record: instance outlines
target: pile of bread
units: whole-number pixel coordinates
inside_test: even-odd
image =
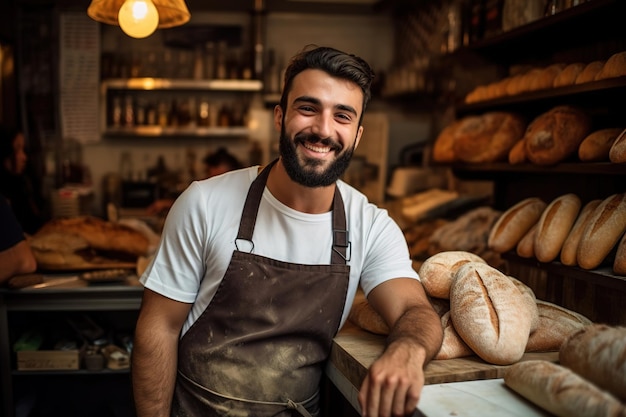
[[[520,361],[506,369],[504,376],[505,384],[519,394],[542,408],[560,417],[606,417],[610,416],[621,417],[626,416],[626,327],[592,324],[583,328],[569,336],[562,345],[559,351],[559,364],[543,360]]]
[[[460,251],[448,251],[434,255],[426,260],[419,269],[421,281],[433,306],[440,316],[444,334],[443,344],[435,359],[449,359],[477,355],[486,362],[498,365],[510,365],[519,361],[525,352],[558,351],[564,340],[575,332],[592,323],[584,316],[562,307],[536,298],[532,290],[520,281],[487,264],[482,258],[470,252]],[[378,334],[388,334],[389,327],[364,299],[354,303],[349,318],[351,322],[368,331]]]
[[[118,262],[135,263],[139,257],[148,255],[152,248],[153,243],[146,233],[123,223],[107,221],[93,216],[79,216],[70,218],[59,218],[49,221],[34,235],[29,240],[40,269],[52,269],[56,270],[86,268],[90,266],[105,265]]]
[[[522,200],[505,211],[494,224],[489,234],[488,247],[499,253],[515,250],[520,257],[535,258],[541,262],[551,262],[557,260],[568,266],[576,266],[589,270],[605,265],[612,265],[612,272],[618,275],[626,275],[626,193],[614,194],[604,199],[592,200],[584,204],[576,194],[566,193],[547,203],[537,197],[530,197]]]
[[[543,67],[524,68],[520,67],[513,68],[511,75],[500,80],[484,85],[478,86],[466,95],[465,100],[468,104],[531,92],[582,84],[595,81],[626,76],[626,50],[614,54],[605,60],[597,60],[589,62],[558,63]]]
[[[611,126],[599,128],[593,128],[591,117],[585,110],[569,105],[560,105],[540,114],[528,123],[520,114],[504,111],[493,111],[478,115],[470,115],[456,120],[441,130],[434,142],[432,157],[435,162],[444,163],[462,162],[471,163],[507,162],[514,165],[524,163],[529,163],[542,166],[550,166],[565,161],[572,160],[584,162],[603,162],[622,163],[626,162],[626,129],[622,126]]]

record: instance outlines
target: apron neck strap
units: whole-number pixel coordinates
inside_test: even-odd
[[[252,237],[260,203],[271,168],[275,165],[278,159],[276,159],[265,167],[253,182],[249,188],[243,211],[237,238],[237,240],[246,240],[252,243]],[[346,227],[346,221],[345,210],[342,197],[337,186],[335,186],[332,215],[333,245],[331,255],[331,264],[345,264],[349,259],[347,252],[350,245],[348,231]]]

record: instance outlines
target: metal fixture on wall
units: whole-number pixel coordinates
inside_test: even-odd
[[[184,0],[92,0],[87,10],[87,14],[94,20],[111,25],[119,25],[123,31],[131,37],[144,38],[150,35],[158,28],[169,28],[182,25],[189,21],[190,13]]]

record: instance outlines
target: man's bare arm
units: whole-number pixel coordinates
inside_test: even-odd
[[[35,271],[37,267],[36,260],[29,243],[24,239],[13,246],[0,252],[0,283],[2,283],[12,276],[23,274],[31,273]]]

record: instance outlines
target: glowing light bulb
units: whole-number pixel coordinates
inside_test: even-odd
[[[151,0],[126,0],[121,7],[118,13],[118,21],[121,28],[127,35],[136,38],[144,38],[152,34],[157,28],[159,20],[158,12]]]

